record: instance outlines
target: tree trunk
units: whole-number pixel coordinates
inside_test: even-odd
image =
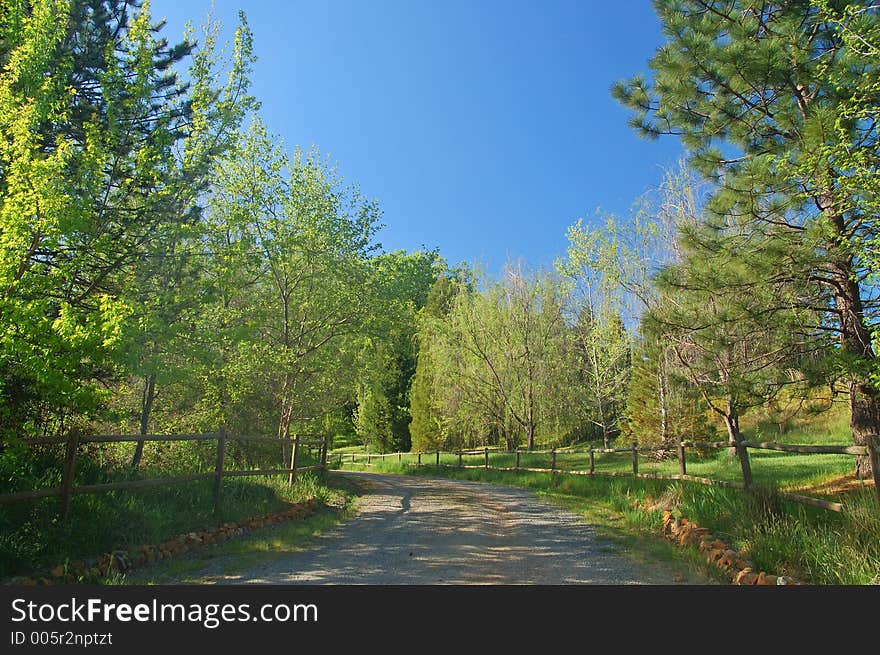
[[[667,385],[666,380],[666,366],[665,364],[666,350],[664,347],[661,352],[660,359],[658,359],[658,397],[661,419],[660,427],[661,435],[661,443],[665,445],[669,443],[670,439],[669,418],[666,389]]]
[[[156,375],[151,373],[144,381],[145,385],[142,397],[142,407],[141,412],[139,434],[143,436],[147,434],[152,405],[156,395],[155,391]],[[144,447],[146,441],[140,440],[137,442],[131,465],[131,469],[137,469],[141,461]]]
[[[534,450],[534,426],[530,423],[526,426],[527,434],[527,450]]]
[[[730,442],[734,449],[734,452],[739,455],[743,478],[746,487],[752,487],[752,475],[747,450],[743,447],[737,446],[742,440],[742,436],[739,429],[738,414],[736,408],[731,399],[728,399],[724,420],[728,433]]]
[[[871,332],[865,321],[863,303],[852,256],[844,254],[828,263],[834,283],[831,287],[836,311],[840,322],[840,348],[858,363],[872,363],[877,359],[872,347]],[[880,430],[880,400],[877,389],[867,381],[867,373],[863,372],[866,366],[859,366],[860,371],[853,372],[849,385],[852,435],[854,445],[868,446],[870,452],[868,456],[859,456],[856,461],[856,473],[864,479],[873,476],[880,496],[880,477],[872,461],[877,461]],[[833,194],[825,193],[817,199],[824,208],[823,213],[836,234],[843,239],[848,239],[846,220],[836,209]],[[827,247],[830,253],[839,252],[839,245],[833,240]]]
[[[880,495],[880,473],[871,461],[876,461],[880,444],[880,392],[865,380],[865,374],[854,373],[849,384],[852,435],[854,445],[867,446],[870,452],[868,456],[859,456],[856,461],[856,472],[863,480],[873,477]],[[862,299],[858,283],[854,280],[851,262],[843,261],[832,264],[833,277],[837,283],[834,296],[836,308],[839,314],[841,331],[840,340],[842,349],[859,361],[872,361],[877,358],[872,348],[871,333],[865,323]]]
[[[869,450],[868,456],[858,456],[856,462],[856,472],[859,478],[865,480],[873,478],[879,496],[880,494],[880,467],[877,462],[880,458],[880,438],[877,427],[880,423],[880,405],[876,391],[863,385],[852,383],[850,389],[851,425],[854,444],[867,446]]]
[[[284,466],[287,466],[291,460],[291,446],[289,442],[290,428],[290,422],[291,412],[287,402],[282,399],[281,414],[278,426],[277,435],[279,439],[285,439],[282,443],[282,462]]]

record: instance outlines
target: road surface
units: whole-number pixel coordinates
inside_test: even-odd
[[[683,582],[685,577],[662,565],[639,564],[626,557],[597,535],[596,529],[574,513],[542,501],[532,491],[476,482],[364,473],[344,473],[361,481],[367,487],[357,515],[322,534],[308,549],[285,554],[241,573],[208,576],[207,581],[231,584],[254,583],[285,584],[599,584],[673,584]]]

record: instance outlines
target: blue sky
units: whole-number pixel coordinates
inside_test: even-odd
[[[386,227],[378,236],[385,249],[435,247],[450,261],[480,261],[496,272],[508,258],[522,258],[535,265],[548,265],[565,251],[565,229],[579,217],[594,221],[598,210],[625,215],[635,198],[660,181],[663,166],[670,166],[683,154],[679,142],[671,137],[652,142],[641,139],[627,126],[627,111],[609,96],[609,86],[616,80],[647,70],[646,62],[662,39],[659,24],[648,0],[514,1],[322,1],[215,0],[214,13],[231,31],[239,9],[244,10],[255,36],[257,62],[253,80],[264,121],[290,147],[315,145],[337,165],[340,175],[380,202]],[[182,34],[186,19],[199,23],[211,6],[210,0],[151,0],[154,18],[167,17],[169,41]]]

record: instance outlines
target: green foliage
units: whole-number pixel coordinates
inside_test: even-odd
[[[442,417],[443,442],[470,445],[503,443],[511,448],[524,441],[530,449],[538,440],[559,441],[567,437],[573,428],[567,396],[574,390],[567,377],[571,371],[566,359],[570,352],[562,310],[562,294],[559,284],[547,274],[529,274],[520,269],[508,267],[502,282],[490,284],[481,292],[460,285],[447,315],[435,318],[426,317],[422,329],[430,335],[429,356],[433,374],[431,385],[434,406]]]
[[[170,67],[191,52],[188,43],[172,47],[155,36],[147,4],[113,1],[105,3],[70,2],[15,2],[0,37],[7,52],[0,77],[0,226],[0,285],[3,289],[0,311],[5,324],[21,327],[3,331],[0,354],[4,383],[0,404],[4,425],[14,431],[55,430],[58,426],[45,423],[70,414],[95,412],[100,401],[95,382],[109,379],[132,304],[120,293],[133,261],[144,252],[142,247],[178,207],[179,171],[173,164],[173,150],[185,135],[189,113],[185,90]]]
[[[388,398],[385,394],[383,386],[379,381],[375,381],[371,384],[364,383],[358,393],[355,415],[355,429],[358,436],[365,445],[369,444],[372,451],[383,452],[394,450],[392,443],[392,409]]]
[[[802,345],[836,338],[837,344],[820,346],[828,362],[818,369],[830,385],[841,379],[848,390],[853,412],[853,438],[856,444],[871,443],[878,430],[878,397],[873,384],[876,356],[871,333],[877,318],[869,246],[878,235],[869,177],[876,175],[877,122],[871,119],[878,104],[877,51],[869,45],[876,36],[879,13],[871,2],[817,2],[790,0],[780,2],[677,0],[656,0],[655,6],[666,40],[650,60],[651,80],[641,75],[615,85],[612,93],[633,111],[631,123],[643,135],[678,134],[689,153],[691,164],[715,184],[706,209],[727,231],[724,239],[716,240],[717,262],[723,262],[727,300],[760,296],[749,312],[764,332],[787,329]],[[726,312],[708,316],[721,331]],[[871,470],[866,459],[858,462],[862,474]]]
[[[412,449],[418,451],[436,450],[444,445],[443,422],[443,415],[433,388],[436,372],[436,367],[432,358],[432,346],[435,336],[432,329],[436,322],[445,320],[453,304],[461,279],[453,273],[439,276],[431,288],[425,305],[417,317],[419,327],[417,336],[420,346],[418,352],[417,362],[410,391],[410,411],[412,419],[409,427],[412,441]]]
[[[205,481],[153,488],[76,496],[72,501],[70,522],[64,526],[57,521],[57,500],[47,499],[34,503],[4,504],[0,509],[0,576],[25,575],[79,559],[87,560],[109,551],[145,544],[155,544],[175,536],[216,526],[216,518],[213,513],[213,482]],[[285,509],[289,503],[315,499],[323,503],[328,497],[327,486],[306,473],[293,488],[287,486],[286,476],[260,479],[234,478],[224,481],[223,498],[224,520],[234,521]],[[105,467],[83,458],[82,464],[91,471],[88,479],[94,483],[118,480],[128,476],[120,471],[108,471]]]
[[[375,303],[366,331],[369,336],[366,340],[360,367],[363,373],[361,398],[368,402],[387,406],[387,426],[384,419],[377,424],[371,421],[369,425],[384,426],[371,428],[366,432],[359,427],[357,432],[364,440],[383,450],[408,451],[412,447],[410,397],[419,357],[419,342],[416,335],[419,313],[426,304],[436,279],[445,271],[445,263],[436,251],[417,251],[410,253],[397,251],[383,254],[371,259],[372,271],[371,283],[375,293]],[[365,415],[385,414],[378,406],[361,408],[359,400],[358,421]]]
[[[659,445],[665,441],[671,447],[672,443],[682,440],[715,441],[717,430],[708,413],[708,409],[699,391],[685,380],[676,378],[674,368],[667,359],[669,353],[653,339],[641,339],[633,351],[630,380],[626,393],[624,416],[621,428],[628,441],[636,441],[641,444]],[[664,429],[664,411],[668,419]]]

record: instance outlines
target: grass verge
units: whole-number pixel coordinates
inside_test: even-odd
[[[247,536],[230,541],[200,548],[181,557],[172,558],[127,574],[121,574],[107,581],[116,584],[177,584],[208,583],[223,579],[233,581],[243,572],[309,546],[313,539],[356,512],[355,501],[361,490],[350,480],[330,475],[324,484],[314,486],[314,493],[323,506],[319,511],[304,519],[287,522],[261,529]]]
[[[325,505],[339,503],[339,494],[349,493],[321,482],[314,474],[303,474],[294,487],[288,487],[285,476],[253,478],[230,478],[223,482],[222,517],[213,515],[213,486],[210,480],[150,488],[73,496],[69,521],[65,525],[57,519],[57,499],[48,499],[10,504],[0,507],[0,578],[27,574],[79,559],[88,559],[105,552],[137,545],[157,543],[183,533],[208,529],[224,521],[240,521],[253,516],[284,510],[292,503],[314,499]]]

